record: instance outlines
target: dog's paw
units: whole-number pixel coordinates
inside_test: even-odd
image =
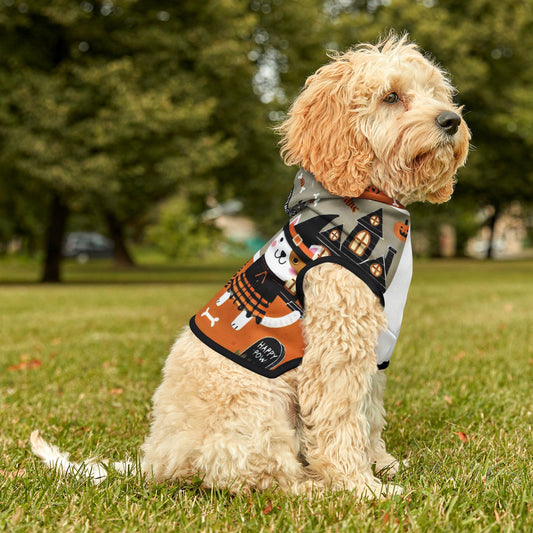
[[[386,496],[397,496],[403,494],[404,490],[402,486],[395,484],[390,483],[384,485],[386,489]]]
[[[375,469],[376,473],[382,477],[389,479],[393,478],[400,470],[409,466],[409,462],[407,459],[400,461],[388,454],[386,456],[379,459],[375,464]]]
[[[362,489],[357,491],[359,496],[364,499],[381,499],[393,496],[401,495],[404,489],[399,485],[394,484],[390,483],[382,483],[376,480],[375,482],[370,484],[366,484]]]

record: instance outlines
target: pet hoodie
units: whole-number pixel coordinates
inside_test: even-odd
[[[377,367],[383,369],[387,367],[399,333],[412,272],[412,257],[410,237],[410,215],[404,207],[371,186],[358,198],[336,196],[330,193],[307,171],[300,169],[296,175],[293,188],[285,206],[290,221],[231,278],[229,282],[191,319],[190,326],[195,335],[207,345],[227,358],[263,376],[274,378],[299,365],[304,354],[305,343],[302,332],[302,318],[305,302],[303,279],[309,269],[326,262],[336,263],[348,269],[366,283],[385,308],[388,325],[380,334],[376,348]]]

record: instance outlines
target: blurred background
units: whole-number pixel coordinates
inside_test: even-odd
[[[286,220],[283,207],[295,170],[282,165],[274,130],[310,73],[327,60],[326,50],[343,50],[360,41],[375,41],[392,29],[405,32],[449,71],[472,134],[473,147],[466,168],[461,169],[454,199],[444,206],[412,205],[415,253],[427,257],[518,258],[532,256],[533,214],[533,60],[533,0],[202,0],[152,1],[0,0],[0,262],[23,258],[38,264],[42,281],[59,281],[63,262],[73,259],[84,262],[107,256],[117,265],[133,266],[156,256],[175,263],[201,257],[247,255]]]

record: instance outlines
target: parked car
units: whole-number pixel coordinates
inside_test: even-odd
[[[63,247],[62,253],[64,258],[76,258],[79,262],[84,263],[91,259],[100,258],[108,258],[113,256],[114,249],[114,245],[112,241],[106,237],[96,232],[72,232],[67,235]]]

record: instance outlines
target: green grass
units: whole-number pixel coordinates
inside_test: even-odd
[[[107,264],[69,265],[64,277],[72,283],[56,286],[21,283],[33,278],[36,270],[31,264],[22,269],[0,264],[0,278],[10,281],[0,287],[0,317],[2,332],[0,351],[0,530],[19,531],[398,531],[446,532],[533,531],[532,387],[533,379],[533,262],[418,262],[406,311],[403,331],[391,363],[386,400],[389,424],[385,435],[390,451],[399,458],[409,457],[410,466],[396,477],[407,491],[401,497],[375,502],[359,502],[349,493],[331,493],[320,499],[289,497],[273,492],[256,493],[249,497],[177,485],[146,485],[136,477],[125,478],[113,473],[98,487],[81,480],[63,479],[45,469],[30,453],[27,440],[31,431],[39,427],[50,441],[71,452],[74,460],[93,454],[118,460],[137,450],[148,430],[150,398],[160,379],[160,370],[174,337],[188,319],[237,267],[239,261],[171,269],[162,267],[125,272],[111,270]]]
[[[116,268],[110,260],[94,260],[82,265],[75,260],[64,260],[62,268],[62,281],[69,283],[115,283],[120,284],[129,283],[202,282],[219,279],[222,272],[226,275],[231,275],[235,265],[240,266],[249,258],[233,259],[214,257],[201,264],[192,260],[182,261],[178,263],[163,263],[161,255],[148,253],[144,249],[137,254],[140,264],[137,268]],[[36,261],[17,258],[11,258],[0,262],[0,284],[8,285],[39,282],[41,273],[41,267]]]

